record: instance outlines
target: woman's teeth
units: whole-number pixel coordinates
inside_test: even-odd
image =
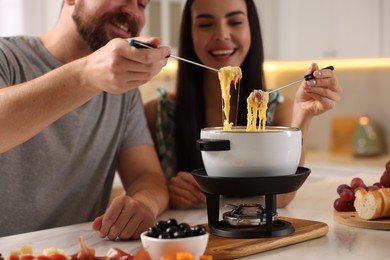
[[[211,55],[219,56],[230,55],[235,51],[233,50],[221,50],[219,51],[214,51],[210,52],[213,54]]]

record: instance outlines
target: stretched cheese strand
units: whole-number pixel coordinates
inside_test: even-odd
[[[269,97],[269,93],[268,92],[264,92],[261,90],[254,90],[249,96],[247,99],[247,126],[246,130],[249,131],[256,131],[265,130],[266,122],[266,113],[268,106]],[[257,122],[257,118],[259,118],[259,123],[258,128],[256,128]]]
[[[230,104],[230,88],[232,81],[234,84],[234,86],[236,90],[236,85],[239,80],[240,80],[242,76],[242,72],[240,67],[236,67],[228,66],[227,67],[223,67],[219,70],[218,74],[220,82],[223,103],[222,101],[222,108],[224,115],[223,130],[226,131],[230,131],[232,128],[233,123],[229,122]]]

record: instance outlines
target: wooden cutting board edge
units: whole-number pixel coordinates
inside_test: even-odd
[[[369,229],[384,230],[390,230],[390,218],[380,219],[370,220],[366,220],[362,219],[358,216],[356,211],[342,212],[334,211],[334,217],[335,221],[341,224],[356,227]]]
[[[307,241],[324,236],[328,233],[329,228],[326,223],[309,220],[296,219],[283,217],[282,220],[289,221],[294,226],[295,230],[292,234],[279,237],[263,238],[241,239],[219,237],[211,234],[208,243],[205,254],[213,256],[213,259],[234,259],[259,253]]]

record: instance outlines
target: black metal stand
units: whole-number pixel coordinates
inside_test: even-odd
[[[299,166],[295,174],[281,176],[263,177],[248,177],[244,178],[236,177],[218,177],[208,176],[205,169],[198,169],[193,171],[192,174],[196,180],[204,190],[207,198],[207,206],[208,222],[211,233],[218,236],[234,238],[251,238],[274,237],[287,235],[295,231],[291,223],[283,220],[276,220],[272,221],[273,217],[273,213],[276,213],[276,194],[286,193],[295,191],[299,189],[309,175],[312,170]],[[255,226],[233,226],[223,220],[219,220],[220,198],[221,195],[229,195],[252,196],[265,195],[265,204],[266,224]]]
[[[295,230],[291,223],[286,221],[280,220],[272,221],[272,217],[274,212],[276,212],[276,195],[265,195],[266,201],[265,200],[266,220],[266,225],[253,226],[243,227],[232,226],[225,222],[219,220],[220,195],[206,193],[207,203],[208,225],[209,223],[210,233],[215,235],[223,237],[236,238],[258,238],[275,237],[282,236],[290,234]]]

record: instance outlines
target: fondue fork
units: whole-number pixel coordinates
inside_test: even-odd
[[[267,92],[271,93],[277,91],[278,91],[287,87],[295,84],[302,81],[302,78],[301,78],[297,80],[280,87],[269,91]],[[306,75],[305,74],[304,79],[306,81],[310,81],[308,80],[314,79],[314,77],[313,73],[311,73]],[[329,66],[321,69],[325,70],[324,69],[334,70],[334,68],[333,66]]]
[[[213,71],[218,72],[219,70],[193,61],[186,59],[170,54],[168,57],[174,58],[182,61],[196,65]],[[153,48],[157,48],[158,47],[148,44],[132,39],[130,39],[129,44],[134,47],[139,48],[149,48],[149,49]]]

